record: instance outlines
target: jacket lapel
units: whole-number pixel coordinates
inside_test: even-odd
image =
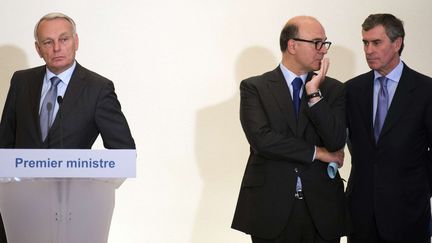
[[[74,105],[79,98],[85,87],[87,83],[85,81],[85,70],[81,65],[77,63],[74,71],[72,75],[63,98],[63,101],[60,107],[50,131],[57,127],[59,122],[59,113],[64,114],[69,114],[69,112],[68,112]]]
[[[374,79],[374,75],[373,71],[369,71],[371,72],[366,73],[366,76],[364,80],[362,88],[358,90],[359,94],[354,102],[358,102],[358,107],[360,107],[360,112],[362,113],[361,117],[363,118],[363,122],[365,126],[368,133],[369,138],[372,144],[375,144],[375,141],[373,127],[373,93]]]
[[[394,124],[399,118],[401,116],[409,109],[410,105],[415,98],[416,97],[412,97],[412,92],[416,87],[415,82],[412,82],[411,71],[404,63],[404,67],[401,78],[398,85],[389,108],[386,118],[383,125],[382,132],[381,130],[379,141],[387,133],[391,130],[391,128]]]
[[[31,107],[31,112],[32,112],[31,116],[33,120],[34,124],[37,124],[39,137],[41,137],[40,124],[39,113],[41,98],[42,85],[44,80],[44,76],[46,72],[46,66],[42,66],[40,67],[35,69],[35,71],[34,75],[28,83],[29,83],[29,104]]]
[[[296,134],[303,134],[304,130],[305,130],[308,123],[308,119],[305,113],[308,108],[308,101],[306,97],[306,93],[305,86],[303,86],[303,88],[301,96],[300,110],[299,113],[298,121]],[[307,83],[313,77],[314,73],[312,72],[310,72],[307,77],[305,83]]]
[[[286,81],[279,66],[269,74],[272,74],[269,78],[269,84],[268,82],[269,89],[272,93],[280,108],[281,112],[286,119],[289,127],[294,134],[296,131],[297,124],[295,112],[292,100],[288,86]]]

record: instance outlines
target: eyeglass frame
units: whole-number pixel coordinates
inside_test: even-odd
[[[314,40],[307,40],[299,38],[291,38],[292,40],[299,41],[303,42],[312,43],[315,45],[315,49],[317,50],[321,50],[325,45],[328,45],[328,47],[326,47],[326,50],[329,50],[332,43],[333,42],[328,41]],[[319,49],[318,46],[320,44],[321,42],[321,45]]]

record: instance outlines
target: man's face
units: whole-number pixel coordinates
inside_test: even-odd
[[[386,34],[385,29],[381,24],[367,31],[362,31],[364,50],[367,62],[370,68],[378,71],[382,76],[387,74],[396,67],[399,62],[400,58],[398,52],[401,46],[402,42],[402,38],[398,38],[393,43]]]
[[[58,18],[57,19],[45,20],[40,23],[37,30],[37,40],[35,44],[36,49],[40,57],[43,58],[49,70],[57,75],[72,66],[75,59],[75,54],[78,48],[78,36],[74,33],[72,25],[66,19]]]
[[[316,48],[314,43],[301,41],[295,41],[296,49],[296,53],[295,58],[299,69],[302,73],[306,73],[311,71],[315,71],[320,69],[321,62],[324,56],[328,52],[325,46],[318,50]],[[320,23],[315,21],[303,23],[299,28],[299,39],[314,41],[320,41],[324,42],[327,38],[324,29]]]

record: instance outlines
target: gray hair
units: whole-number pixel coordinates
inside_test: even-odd
[[[47,20],[51,20],[60,18],[63,19],[67,20],[72,26],[74,36],[76,33],[76,25],[73,19],[66,15],[62,13],[58,13],[54,12],[55,13],[49,13],[45,15],[39,20],[35,26],[34,31],[34,37],[37,42],[38,40],[37,35],[37,31],[39,26],[42,21]]]

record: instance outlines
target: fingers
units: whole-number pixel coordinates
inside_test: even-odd
[[[321,77],[324,78],[327,73],[329,66],[329,58],[323,58],[321,62],[321,67],[319,71]]]

